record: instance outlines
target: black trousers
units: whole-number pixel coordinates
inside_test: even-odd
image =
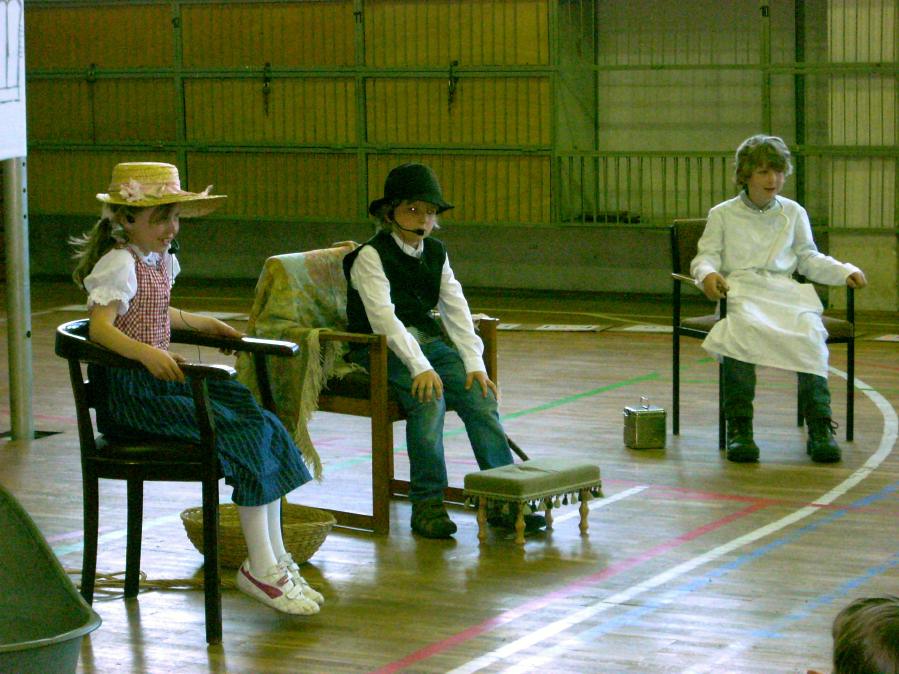
[[[724,407],[725,419],[753,417],[753,403],[756,385],[756,365],[724,356]],[[831,418],[831,397],[826,378],[808,373],[797,372],[799,391],[799,406],[805,419]]]

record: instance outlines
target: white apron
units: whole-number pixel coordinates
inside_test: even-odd
[[[715,355],[726,356],[745,362],[799,372],[805,372],[827,377],[828,350],[826,346],[827,333],[821,319],[823,307],[812,284],[799,282],[783,274],[750,270],[738,270],[728,276],[727,317],[716,323],[702,344],[703,348]]]

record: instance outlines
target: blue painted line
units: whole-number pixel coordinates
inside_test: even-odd
[[[660,598],[648,601],[645,605],[633,608],[618,616],[607,619],[601,624],[578,634],[576,638],[583,641],[593,640],[619,627],[635,625],[646,615],[665,606],[678,597],[700,590],[706,589],[709,585],[732,571],[773,551],[796,541],[807,534],[835,521],[858,509],[886,499],[899,490],[899,481],[871,495],[859,499],[846,507],[829,513],[820,519],[738,558],[663,594]],[[819,596],[815,601],[820,606],[826,605],[828,597],[832,596],[830,602],[852,589],[861,585],[871,578],[899,565],[899,551],[885,563],[868,569],[862,574],[848,581],[832,593]],[[783,629],[780,620],[777,628],[758,631],[758,634],[777,634],[778,629]],[[810,603],[808,611],[814,610]],[[722,625],[722,629],[726,631],[726,625]],[[801,619],[797,616],[793,621]]]
[[[835,591],[823,595],[811,601],[803,610],[792,613],[778,620],[771,628],[763,630],[757,630],[750,633],[752,637],[776,639],[788,637],[781,630],[812,615],[818,609],[832,604],[837,600],[846,597],[853,591],[875,577],[883,574],[895,567],[899,566],[899,550],[887,562],[868,568],[860,575],[850,579],[841,585]]]

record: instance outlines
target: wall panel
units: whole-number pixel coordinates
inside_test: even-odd
[[[549,65],[549,0],[430,0],[426,2],[411,0],[366,0],[365,5],[365,38],[367,63],[372,67],[447,66],[455,59],[463,66],[492,65]]]
[[[350,65],[354,63],[354,29],[353,2],[349,0],[323,2],[259,3],[225,2],[182,6],[183,36],[183,56],[185,66],[218,68],[241,66],[261,66],[267,62],[274,67],[297,66],[331,66]]]
[[[145,78],[129,80],[112,78],[87,82],[83,80],[37,80],[28,85],[35,96],[29,100],[29,136],[39,140],[100,143],[173,141],[176,137],[175,92],[170,80]]]
[[[373,144],[417,145],[506,146],[521,148],[548,147],[551,141],[551,115],[550,86],[548,77],[519,77],[485,78],[465,77],[458,86],[451,106],[448,102],[447,83],[444,78],[369,78],[366,83],[366,105],[368,138]]]
[[[201,180],[204,184],[192,183],[194,190],[202,189],[208,184],[214,184],[214,192],[228,195],[227,203],[216,215],[245,219],[249,221],[271,219],[293,220],[310,219],[321,221],[352,221],[356,216],[358,174],[356,157],[352,154],[230,153],[197,152],[188,156],[188,167],[192,181]]]
[[[133,68],[166,67],[173,65],[174,47],[171,8],[168,4],[134,4],[106,5],[101,9],[84,6],[71,7],[59,6],[40,7],[31,2],[26,8],[26,69],[55,68],[88,68],[91,63],[103,68]]]
[[[261,81],[234,79],[198,79],[185,82],[186,129],[188,141],[242,144],[251,143],[341,145],[357,143],[355,85],[353,78],[327,78],[278,78],[271,83],[265,95]]]
[[[29,186],[29,209],[37,213],[65,216],[73,214],[84,215],[99,215],[101,204],[94,196],[99,192],[104,192],[109,182],[113,165],[125,161],[158,161],[174,163],[176,159],[173,153],[145,151],[131,152],[123,150],[109,151],[95,151],[37,150],[29,152],[28,178]]]
[[[456,207],[441,216],[445,221],[492,224],[505,224],[509,222],[533,224],[550,224],[549,206],[550,162],[545,156],[462,155],[448,154],[418,155],[399,155],[371,155],[368,164],[368,189],[369,201],[382,196],[384,181],[390,169],[403,162],[414,161],[424,162],[433,168],[438,176],[445,198]]]
[[[31,141],[68,141],[85,142],[91,140],[93,133],[92,107],[89,101],[90,84],[83,80],[54,80],[30,80],[27,84],[27,124],[28,134]]]

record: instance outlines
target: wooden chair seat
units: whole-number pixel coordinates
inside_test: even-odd
[[[714,325],[716,323],[720,320],[719,317],[713,314],[699,316],[682,319],[680,323],[682,327],[701,331],[708,333]]]
[[[368,399],[370,396],[371,378],[367,373],[359,372],[351,372],[342,377],[330,378],[326,383],[321,393],[321,397],[327,398],[336,397],[343,397],[361,399]],[[389,401],[396,403],[396,399],[392,390],[388,389],[387,395]]]
[[[838,340],[843,341],[854,337],[854,324],[849,321],[832,317],[824,316],[823,321],[824,326],[828,334],[828,343],[833,343]]]

